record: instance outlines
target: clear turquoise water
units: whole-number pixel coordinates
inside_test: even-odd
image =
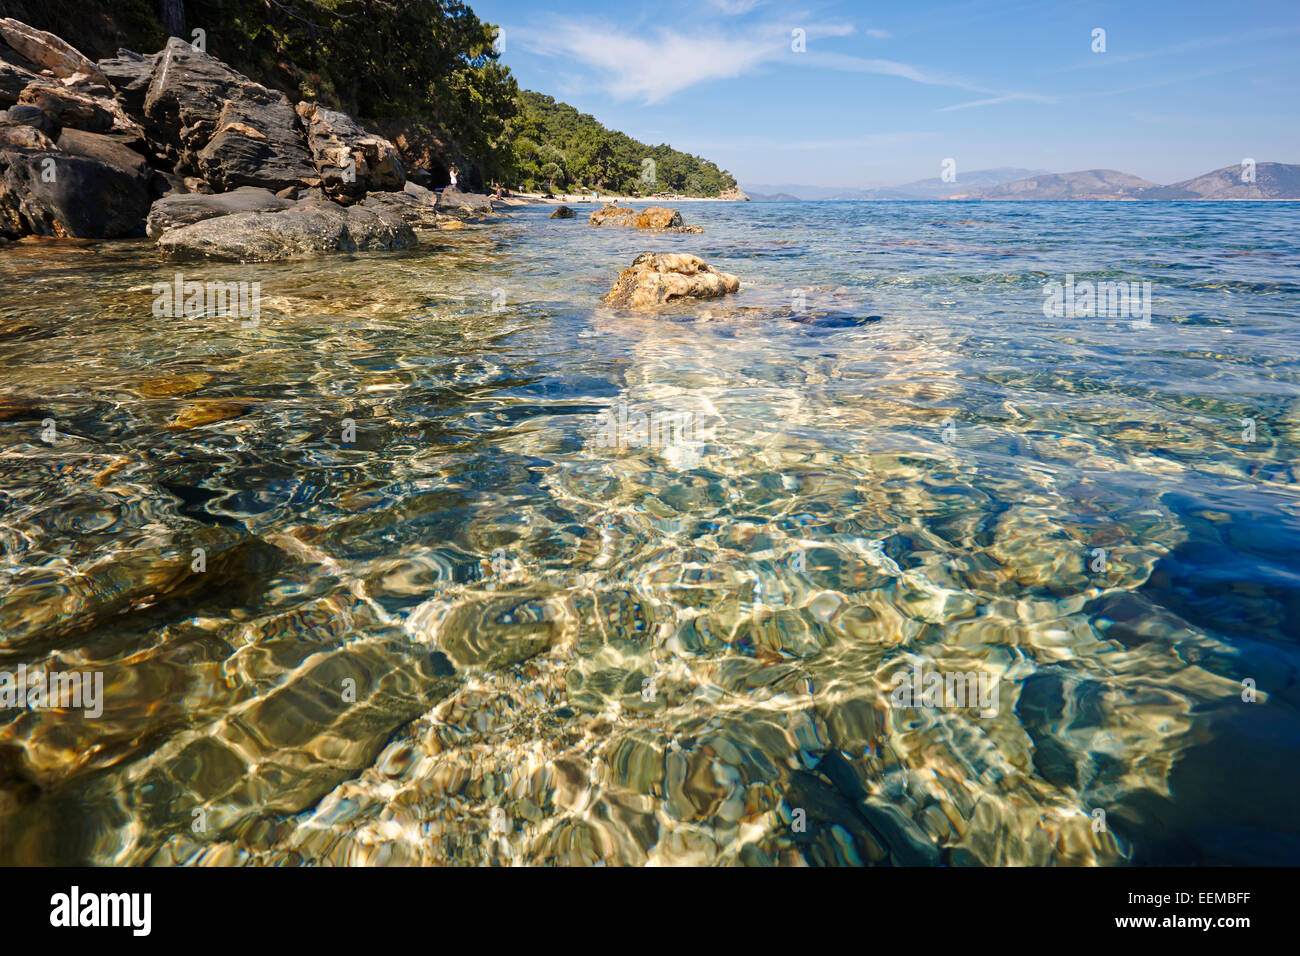
[[[8,862],[367,863],[1297,863],[1298,710],[1300,355],[1300,211],[1287,204],[706,204],[682,207],[704,235],[640,235],[518,209],[493,225],[427,236],[420,250],[284,264],[165,263],[143,243],[21,245],[0,250],[0,666],[104,672],[105,714],[13,709],[0,714],[0,857]],[[742,280],[738,296],[647,314],[621,314],[598,303],[620,269],[646,250],[692,252]],[[190,279],[261,282],[262,323],[250,330],[227,318],[154,318],[149,287],[180,270]],[[1153,282],[1153,320],[1044,317],[1042,283],[1074,279]],[[915,668],[996,678],[998,713],[897,704],[894,676]],[[691,447],[601,443],[602,411],[690,416]],[[192,572],[192,548],[206,548],[207,571]]]

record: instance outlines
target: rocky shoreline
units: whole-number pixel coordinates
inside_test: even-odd
[[[295,104],[176,37],[152,56],[120,49],[118,57],[92,62],[58,37],[8,18],[0,20],[0,165],[0,237],[11,240],[31,236],[98,239],[149,237],[164,253],[241,260],[279,259],[337,251],[402,248],[415,244],[415,230],[448,228],[493,214],[489,197],[447,189],[438,194],[409,179],[393,142],[367,130],[346,114],[306,101]]]
[[[297,103],[235,71],[220,60],[176,37],[151,56],[121,49],[116,57],[93,62],[57,36],[7,17],[0,20],[0,174],[0,240],[40,237],[92,239],[148,238],[163,255],[249,262],[305,258],[329,253],[403,249],[417,245],[420,231],[460,228],[466,220],[482,221],[495,214],[491,197],[449,188],[436,193],[409,177],[395,144],[342,113],[314,102]],[[682,298],[711,298],[737,291],[738,279],[720,275],[694,256],[644,253],[621,276],[607,301],[638,309]],[[662,233],[700,234],[704,228],[686,224],[679,210],[654,205],[638,209],[611,202],[590,214],[588,224]],[[575,218],[577,213],[561,205],[551,218]],[[741,193],[724,197],[733,201],[749,199]]]

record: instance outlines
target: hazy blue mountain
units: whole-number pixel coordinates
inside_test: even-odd
[[[1139,198],[1158,200],[1300,200],[1300,165],[1265,162],[1256,164],[1254,182],[1243,182],[1243,168],[1239,163],[1181,182],[1148,190]]]
[[[896,186],[872,188],[828,187],[793,184],[756,184],[744,187],[751,198],[757,198],[754,191],[763,196],[788,195],[789,200],[820,201],[922,200],[941,199],[952,193],[966,189],[988,187],[1035,175],[1044,171],[1002,166],[1001,168],[966,172],[958,171],[956,183],[946,183],[938,176]]]
[[[934,177],[896,186],[867,190],[863,198],[884,200],[943,199],[957,193],[976,188],[987,188],[1042,174],[1047,171],[1010,167],[965,172],[957,170],[956,182],[944,182],[941,177]]]
[[[1138,198],[1144,192],[1159,188],[1157,184],[1117,170],[1094,169],[1067,173],[1041,175],[980,189],[956,192],[950,196],[954,199],[1040,201],[1097,200],[1130,200]]]
[[[751,201],[760,202],[796,202],[803,201],[798,196],[788,193],[760,193],[748,192]]]
[[[1047,173],[1010,167],[959,173],[955,183],[944,183],[940,176],[892,187],[858,189],[791,184],[773,185],[756,184],[746,191],[757,201],[855,201],[922,200],[1064,201],[1197,200],[1300,200],[1300,165],[1269,162],[1256,163],[1254,182],[1242,182],[1242,165],[1232,165],[1166,187],[1119,170],[1096,169],[1062,173]]]

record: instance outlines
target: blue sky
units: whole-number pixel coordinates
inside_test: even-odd
[[[955,159],[958,183],[963,170],[1010,166],[1060,171],[1112,167],[1166,184],[1250,159],[1300,163],[1300,0],[1071,2],[1031,0],[969,0],[965,2],[809,3],[787,0],[657,0],[653,3],[604,3],[593,0],[468,0],[478,16],[505,29],[505,60],[524,87],[550,94],[645,142],[665,142],[716,161],[744,183],[789,183],[857,187],[889,185],[938,175],[944,158]],[[1096,28],[1105,29],[1105,52],[1092,52]],[[792,50],[794,30],[803,30],[805,51]]]

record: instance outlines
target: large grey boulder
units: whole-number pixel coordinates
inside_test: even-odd
[[[292,200],[279,197],[265,188],[245,186],[223,194],[172,193],[159,199],[151,206],[146,223],[147,236],[157,239],[168,230],[218,217],[241,213],[278,211],[293,208],[295,204]]]
[[[166,231],[158,241],[159,248],[170,254],[247,261],[305,258],[336,251],[349,252],[406,248],[418,242],[411,227],[399,214],[360,206],[345,207],[322,201],[307,200],[297,203],[293,209],[268,213],[246,212],[210,219]]]
[[[380,211],[388,211],[400,216],[415,229],[434,229],[447,220],[448,216],[438,211],[436,193],[408,180],[401,192],[371,192],[360,205]]]
[[[223,190],[249,184],[277,190],[296,185],[316,185],[319,177],[297,127],[296,113],[286,96],[255,83],[209,55],[174,37],[157,58],[144,102],[144,113],[172,150],[181,175],[200,175],[214,187]]]
[[[356,202],[369,191],[400,191],[406,182],[406,176],[393,142],[367,131],[347,115],[313,103],[300,102],[295,110],[302,122],[315,167],[325,191],[331,198],[344,203]]]

